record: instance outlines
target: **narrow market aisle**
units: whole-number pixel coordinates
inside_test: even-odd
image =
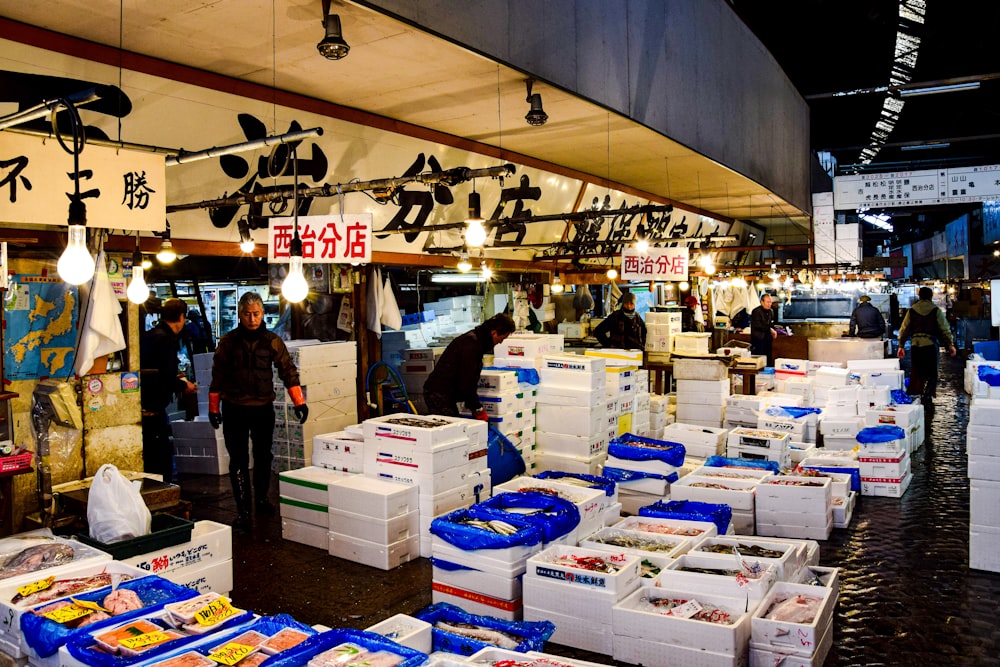
[[[968,570],[969,486],[965,443],[969,398],[962,390],[962,361],[946,359],[942,366],[942,380],[935,407],[927,415],[927,443],[912,458],[913,483],[902,499],[861,497],[850,528],[834,531],[829,540],[821,543],[821,565],[841,568],[839,602],[834,625],[834,644],[825,665],[869,665],[932,664],[971,665],[995,664],[1000,651],[1000,626],[995,622],[1000,605],[1000,574]],[[234,602],[263,614],[287,613],[304,622],[362,629],[396,613],[413,613],[430,603],[431,565],[423,558],[386,572],[335,558],[316,548],[282,540],[280,518],[276,515],[257,521],[252,534],[234,536]],[[181,482],[184,498],[193,502],[195,518],[229,523],[236,517],[227,477],[183,476]],[[552,646],[553,653],[613,664],[611,658]],[[271,499],[277,497],[275,481]]]

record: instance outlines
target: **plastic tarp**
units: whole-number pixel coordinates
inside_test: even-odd
[[[216,648],[225,645],[246,632],[254,631],[266,636],[270,637],[285,629],[290,628],[312,636],[316,635],[317,631],[286,614],[280,614],[275,616],[261,617],[252,623],[230,632],[218,632],[210,635],[202,642],[179,651],[175,651],[168,655],[163,656],[161,660],[192,652],[196,652],[205,657]],[[267,659],[267,665],[274,665],[277,657]],[[279,654],[282,658],[294,649],[289,649]]]
[[[893,425],[884,424],[881,425],[863,428],[857,434],[856,439],[859,443],[866,444],[889,442],[895,440],[902,440],[906,439],[906,432],[900,427]]]
[[[904,390],[897,389],[891,391],[891,402],[894,404],[912,404],[913,398]]]
[[[396,654],[404,660],[395,667],[416,667],[427,660],[427,655],[414,649],[404,646],[373,632],[344,628],[338,628],[316,634],[298,645],[275,656],[264,663],[268,667],[301,667],[308,664],[311,659],[320,654],[346,644],[353,645],[370,653],[385,652]],[[364,663],[364,653],[353,659],[347,660],[339,664],[356,667]]]
[[[612,497],[615,493],[616,485],[615,481],[606,476],[601,476],[567,472],[561,471],[544,471],[534,476],[540,479],[550,479],[555,481],[559,481],[569,479],[575,479],[587,482],[587,487],[603,490],[607,496]]]
[[[537,491],[501,493],[474,505],[517,517],[522,517],[535,522],[542,531],[544,542],[551,542],[567,534],[579,525],[581,517],[575,504],[554,494]]]
[[[439,622],[467,624],[500,631],[523,639],[513,650],[519,652],[542,651],[546,641],[555,631],[555,625],[549,621],[510,621],[488,616],[483,616],[469,613],[456,606],[446,603],[435,603],[416,613],[415,617],[434,626]],[[453,633],[433,627],[432,631],[433,643],[433,650],[468,656],[484,648],[495,648],[496,644],[491,644],[478,639]]]
[[[669,482],[675,482],[679,479],[679,475],[676,471],[665,475],[661,474],[611,467],[605,467],[603,470],[604,475],[612,479],[617,483],[621,483],[646,479],[663,479]]]
[[[992,387],[1000,386],[1000,370],[986,365],[980,365],[978,368],[978,376],[980,380]]]
[[[431,557],[430,560],[433,566],[443,570],[451,572],[464,570],[475,571],[479,571],[474,568],[438,558]]]
[[[521,455],[509,440],[491,424],[488,428],[488,447],[487,451],[488,465],[490,469],[492,486],[496,486],[523,474],[526,469],[526,465]]]
[[[707,467],[723,467],[744,468],[769,471],[774,474],[780,473],[780,466],[777,461],[755,460],[725,457],[716,455],[708,458],[704,464]]]
[[[519,383],[525,383],[537,386],[540,382],[540,377],[538,371],[533,368],[527,368],[500,366],[490,366],[483,369],[485,370],[508,371],[516,372]]]
[[[639,516],[696,521],[711,521],[716,525],[719,535],[726,535],[732,516],[732,510],[729,505],[708,503],[684,500],[665,502],[660,501],[639,509]]]
[[[516,546],[532,546],[540,543],[543,538],[542,528],[536,523],[527,521],[526,518],[488,510],[477,505],[457,510],[431,520],[430,532],[452,545],[462,550],[501,549]],[[485,528],[481,528],[466,522],[472,520],[484,521],[497,520],[503,521],[518,529],[513,535],[504,535]]]
[[[795,419],[801,418],[813,414],[821,414],[822,410],[820,408],[808,407],[782,406],[771,406],[765,409],[765,414],[769,416],[780,417],[787,417]]]
[[[147,576],[121,583],[117,589],[134,591],[143,604],[142,608],[115,616],[78,628],[71,628],[43,616],[28,612],[22,613],[20,621],[21,631],[27,643],[42,658],[47,658],[55,654],[60,647],[76,636],[85,634],[148,614],[162,608],[164,604],[188,599],[199,595],[195,590],[179,585],[157,576]],[[103,588],[73,596],[73,600],[93,602],[103,606],[103,601],[111,592],[111,585]],[[34,609],[40,609],[50,606],[54,602],[48,602]]]
[[[635,435],[630,433],[626,433],[610,441],[607,455],[626,460],[639,461],[648,461],[657,460],[672,466],[679,467],[683,465],[686,451],[682,444]]]
[[[41,572],[49,568],[89,559],[107,558],[107,554],[77,541],[54,536],[50,529],[45,528],[0,539],[0,563],[5,563],[0,568],[0,581],[27,573],[31,563],[37,563],[30,572]]]

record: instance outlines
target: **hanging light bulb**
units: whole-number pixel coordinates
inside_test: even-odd
[[[86,236],[85,217],[82,222],[73,222],[73,203],[71,203],[71,221],[68,228],[68,238],[66,248],[58,260],[57,269],[59,276],[66,282],[73,285],[81,285],[93,277],[95,269],[95,262],[86,245]],[[82,206],[83,202],[77,202]]]
[[[732,278],[731,283],[732,287],[745,288],[747,287],[747,281],[740,276],[736,276]]]
[[[646,253],[649,249],[649,244],[646,235],[645,225],[639,224],[636,230],[636,250],[641,253]]]
[[[160,235],[162,236],[161,246],[156,255],[157,260],[162,264],[169,264],[175,261],[177,257],[176,253],[173,248],[171,239],[170,224],[167,220],[164,232]]]
[[[141,267],[144,271],[152,268],[152,261],[143,255],[141,262]]]
[[[484,220],[481,215],[480,196],[476,191],[469,194],[469,199],[468,216],[466,220],[467,226],[464,234],[467,247],[475,248],[484,246],[487,236],[487,232],[483,224]]]
[[[607,270],[606,274],[609,280],[614,280],[618,277],[618,273],[616,269],[612,267]]]
[[[461,273],[466,273],[472,270],[472,265],[469,260],[469,256],[467,251],[463,250],[460,256],[460,259],[457,265],[457,270]]]
[[[488,267],[484,259],[481,264],[481,273],[484,279],[488,280],[492,279],[493,275],[492,269]]]
[[[139,305],[144,304],[149,297],[149,288],[144,279],[144,270],[142,264],[142,256],[139,247],[139,240],[137,234],[136,241],[136,248],[132,257],[132,278],[126,291],[127,298],[133,303]]]
[[[292,156],[295,188],[293,194],[293,234],[289,250],[290,260],[288,273],[283,282],[281,288],[282,295],[289,303],[299,303],[308,295],[308,286],[303,273],[302,243],[298,229],[298,182],[297,151],[292,147]]]
[[[250,233],[249,223],[245,217],[238,220],[238,226],[240,239],[239,246],[241,251],[246,254],[251,254],[254,250],[256,245]]]
[[[556,273],[550,287],[550,291],[556,294],[564,292],[564,286],[558,273]]]
[[[716,270],[716,268],[713,264],[709,263],[711,264],[706,265],[703,269],[706,274],[710,276],[715,274]]]
[[[688,281],[681,281],[678,285],[678,289],[682,292],[686,292],[690,289],[690,285]]]

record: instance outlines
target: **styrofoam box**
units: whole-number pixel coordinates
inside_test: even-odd
[[[781,358],[777,358],[774,362],[774,369],[776,374],[780,373],[792,376],[805,376],[808,372],[808,360],[803,359]]]
[[[597,454],[605,453],[608,446],[608,439],[606,433],[600,433],[593,435],[581,436],[540,430],[536,432],[535,440],[536,448],[551,454],[588,457]]]
[[[541,356],[558,350],[553,349],[553,341],[546,336],[515,335],[498,344],[495,349],[495,354],[499,356],[512,357],[532,358]]]
[[[363,514],[378,519],[387,519],[407,513],[418,508],[418,490],[415,486],[377,479],[372,477],[355,475],[343,479],[329,486],[328,506],[357,514]],[[457,484],[450,488],[461,486]]]
[[[616,482],[618,489],[627,495],[642,496],[640,507],[650,504],[667,496],[671,484],[663,477],[639,477],[639,478]],[[604,471],[615,469],[620,470],[628,470],[628,468],[621,468],[611,464],[603,466]]]
[[[598,390],[603,393],[607,385],[606,375],[603,371],[599,372],[587,372],[558,368],[547,368],[543,366],[539,372],[541,386],[546,386]]]
[[[731,596],[718,595],[691,588],[644,588],[633,593],[614,606],[612,614],[614,634],[626,641],[630,638],[637,638],[660,642],[702,651],[711,651],[737,657],[745,652],[750,636],[752,612],[746,610],[746,598],[742,596]],[[731,614],[734,623],[726,625],[676,616],[670,616],[641,608],[648,600],[663,599],[696,600],[704,606],[711,606]]]
[[[974,425],[970,423],[967,430],[967,451],[969,455],[1000,456],[1000,427]]]
[[[758,482],[751,480],[725,480],[706,478],[688,475],[670,484],[670,500],[687,500],[728,505],[735,510],[754,510],[754,491]],[[699,486],[707,484],[714,485],[713,487]]]
[[[480,375],[477,390],[478,394],[493,396],[518,389],[517,373],[513,371],[496,370],[484,369]]]
[[[491,573],[509,577],[517,576],[525,571],[526,562],[529,557],[542,549],[541,544],[527,545],[514,545],[509,547],[493,549],[462,549],[447,542],[435,534],[432,538],[432,551],[435,558]]]
[[[282,535],[283,539],[300,543],[319,548],[325,551],[329,551],[329,528],[325,526],[316,525],[282,517],[281,521],[282,525]]]
[[[988,456],[972,454],[968,454],[968,477],[983,480],[1000,482],[1000,456]]]
[[[899,426],[906,429],[915,423],[918,415],[916,410],[912,407],[908,405],[899,405],[880,410],[865,410],[865,422],[867,426],[873,426],[889,424]]]
[[[184,566],[174,570],[160,574],[164,578],[173,582],[201,593],[212,592],[228,595],[233,588],[233,566],[232,559],[224,560],[196,565]]]
[[[608,415],[604,403],[578,406],[553,406],[540,401],[536,407],[536,426],[539,431],[546,432],[553,432],[586,437],[599,433],[607,420]]]
[[[550,453],[543,450],[536,450],[535,463],[537,472],[549,470],[582,474],[599,475],[606,457],[603,452],[588,457],[572,456],[566,456]]]
[[[1000,526],[1000,482],[982,479],[974,478],[970,480],[970,524],[985,526]]]
[[[855,437],[859,431],[863,428],[863,418],[854,416],[845,418],[839,418],[824,416],[819,422],[819,431],[825,436],[832,436]]]
[[[310,503],[292,498],[279,496],[279,510],[281,518],[319,526],[329,529],[329,508],[325,505]]]
[[[656,586],[670,590],[677,589],[701,591],[709,594],[743,598],[755,606],[765,597],[776,579],[776,568],[767,566],[761,570],[756,578],[747,578],[741,585],[742,577],[738,580],[736,576],[723,573],[732,569],[731,564],[724,564],[707,553],[690,552],[675,559],[657,578]],[[720,574],[711,574],[704,572],[681,571],[685,567],[692,567],[708,570],[718,570]]]
[[[426,416],[390,414],[365,420],[362,424],[366,444],[384,440],[407,442],[414,446],[422,446],[427,447],[459,440],[466,436],[464,420],[432,415]]]
[[[620,600],[639,585],[641,558],[622,552],[614,553],[572,546],[555,545],[529,557],[526,564],[524,586],[526,592],[532,580],[555,581],[579,589],[608,593],[616,600]],[[602,559],[614,565],[618,570],[612,573],[596,572],[586,569],[571,567],[558,562],[561,559],[579,556],[591,556]]]
[[[507,576],[453,563],[461,569],[442,568],[438,565],[444,559],[436,559],[432,573],[432,577],[434,582],[505,601],[519,601],[522,595],[522,575]]]
[[[812,653],[808,655],[796,654],[786,650],[780,650],[751,640],[749,644],[749,667],[773,667],[777,665],[784,667],[823,667],[833,643],[833,626],[832,621],[825,630],[822,637]]]
[[[301,339],[286,342],[286,346],[296,365],[302,367],[340,363],[357,359],[356,342],[321,342],[315,339]]]
[[[641,350],[629,350],[613,348],[587,348],[584,352],[584,356],[602,358],[606,360],[606,365],[632,365],[639,366],[643,361],[643,354]]]
[[[801,507],[803,503],[818,503],[829,508],[831,495],[831,479],[820,477],[805,477],[790,475],[774,475],[760,480],[757,489],[758,509],[765,507],[771,507],[775,509],[783,509]]]
[[[631,516],[624,518],[613,526],[622,530],[639,531],[645,533],[655,533],[667,535],[677,535],[698,538],[714,537],[717,533],[717,526],[711,521],[692,521],[657,517]]]
[[[405,614],[397,614],[365,629],[369,632],[381,635],[397,643],[421,652],[429,654],[432,650],[432,634],[431,625],[427,622]]]
[[[555,624],[556,629],[549,641],[559,644],[606,655],[611,655],[613,651],[614,640],[612,627],[610,619],[604,623],[596,623],[592,620],[575,615],[559,613],[546,609],[534,607],[526,604],[523,609],[523,617],[525,621],[550,621]]]
[[[755,510],[741,510],[733,509],[728,534],[731,533],[737,535],[754,535],[756,526]]]
[[[739,667],[747,664],[748,644],[737,657],[723,653],[690,648],[641,638],[626,637],[614,642],[613,655],[615,661],[647,667]]]
[[[756,481],[772,474],[770,470],[722,466],[718,467],[701,465],[691,470],[687,476],[693,476],[712,479],[713,480],[735,480],[739,479]]]
[[[350,474],[319,467],[311,466],[283,472],[278,475],[279,493],[282,496],[315,504],[326,505],[329,497],[329,485],[338,481]]]
[[[969,553],[969,568],[994,572],[1000,572],[1000,526],[992,525],[978,525],[973,522],[970,526]]]
[[[861,478],[861,492],[862,496],[875,496],[899,498],[905,493],[912,479],[912,473],[908,473],[905,477],[900,479],[886,478]]]
[[[810,456],[816,453],[818,449],[815,445],[809,442],[801,442],[791,441],[789,447],[789,455],[793,466],[797,465]]]
[[[782,469],[791,467],[791,460],[789,448],[779,449],[763,449],[756,447],[741,447],[730,445],[727,448],[727,456],[730,458],[737,458],[760,461],[775,461]]]
[[[714,427],[718,427],[725,418],[725,406],[721,405],[701,405],[682,403],[678,403],[676,414],[677,420],[684,423],[702,425],[706,423]]]
[[[155,574],[161,574],[187,566],[196,565],[205,565],[230,560],[232,556],[232,530],[230,526],[211,521],[203,520],[195,522],[190,541],[182,544],[163,548],[119,561],[125,564],[130,565]]]
[[[685,396],[689,394],[710,396],[714,399],[718,399],[720,403],[725,401],[730,394],[730,384],[727,377],[720,379],[705,379],[711,373],[705,373],[697,379],[679,379],[675,378],[678,402],[692,402],[690,401],[685,401]]]
[[[676,422],[665,427],[665,440],[682,444],[686,447],[690,445],[700,445],[720,451],[725,444],[728,433],[726,429],[699,426]]]
[[[523,614],[521,599],[511,600],[503,600],[435,581],[432,585],[432,603],[447,603],[458,607],[471,614],[493,617],[505,620],[518,621],[522,620]]]
[[[753,615],[751,623],[751,640],[757,644],[807,655],[814,653],[832,620],[834,608],[834,593],[830,588],[782,582],[777,582],[767,597]],[[808,596],[820,600],[816,616],[810,623],[793,623],[765,618],[773,606],[797,595]]]
[[[419,543],[417,534],[390,544],[381,544],[330,531],[329,551],[330,555],[384,570],[392,569],[419,556]]]
[[[862,478],[903,478],[910,469],[910,458],[905,450],[894,456],[887,455],[873,456],[867,456],[865,452],[859,452],[858,460],[860,473]]]
[[[583,536],[587,535],[601,527],[604,511],[612,504],[611,499],[603,490],[563,483],[556,480],[542,479],[526,476],[521,476],[498,485],[493,488],[494,495],[503,492],[517,492],[528,489],[538,489],[552,493],[575,504],[580,514],[579,535]]]
[[[690,551],[695,542],[695,538],[673,535],[660,535],[635,531],[622,530],[614,527],[606,527],[580,541],[580,547],[609,552],[628,553],[638,556],[643,560],[648,560],[662,567],[670,560]],[[602,541],[617,538],[631,538],[637,543],[645,543],[658,545],[654,548],[644,549],[638,547],[624,547]],[[654,577],[643,577],[642,585],[652,585]]]
[[[845,496],[833,496],[832,500],[833,522],[835,528],[845,528],[849,526],[856,504],[857,492],[849,491]]]
[[[348,512],[331,507],[329,511],[329,528],[333,532],[380,544],[392,544],[419,534],[419,511],[415,510],[386,520],[373,519],[369,516]]]
[[[466,436],[455,440],[434,445],[417,447],[405,441],[401,442],[385,439],[370,443],[365,448],[363,457],[365,473],[371,476],[377,476],[382,466],[395,466],[412,473],[430,475],[452,468],[467,466],[470,460],[470,453],[473,446]]]
[[[434,517],[462,507],[466,507],[476,501],[471,485],[471,481],[467,479],[467,483],[435,495],[423,494],[419,495],[418,506],[421,517]]]
[[[604,379],[607,365],[607,358],[589,355],[561,354],[544,354],[543,359],[542,371],[554,370],[574,372],[585,374],[598,374]]]
[[[355,473],[363,472],[364,458],[363,460],[364,440],[350,437],[346,431],[339,431],[330,433],[318,435],[313,438],[312,465]]]
[[[734,428],[728,433],[727,443],[730,447],[735,446],[742,448],[747,447],[761,449],[775,449],[779,450],[786,449],[790,440],[789,434],[769,430],[748,428]]]
[[[380,480],[416,486],[422,493],[435,495],[461,485],[468,479],[469,469],[468,464],[425,474],[419,473],[405,467],[389,463],[376,462],[371,470],[366,470],[366,476],[376,476]]]
[[[767,549],[782,552],[782,557],[774,559],[743,555],[743,560],[752,563],[756,561],[775,567],[776,580],[785,581],[799,573],[805,562],[805,553],[803,547],[785,542],[771,541],[766,538],[751,536],[730,536],[726,535],[705,538],[695,544],[692,548],[692,553],[702,554],[712,557],[721,557],[732,565],[735,570],[741,566],[735,555],[721,554],[705,550],[705,547],[716,545],[726,545],[738,547],[742,545],[758,546]]]

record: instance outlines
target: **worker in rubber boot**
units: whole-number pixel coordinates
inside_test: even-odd
[[[932,302],[933,290],[925,286],[918,289],[918,299],[909,309],[899,330],[897,355],[900,360],[905,358],[905,341],[910,340],[910,381],[907,391],[913,395],[919,395],[925,405],[931,405],[931,401],[935,398],[938,379],[939,345],[946,344],[950,356],[955,357],[957,352],[951,330],[944,312]]]
[[[276,508],[268,500],[271,469],[273,432],[275,424],[273,369],[277,369],[278,375],[292,400],[294,413],[302,424],[307,419],[308,411],[297,370],[282,339],[264,327],[263,301],[256,292],[248,292],[240,298],[238,308],[239,325],[221,338],[214,356],[209,398],[209,419],[215,429],[222,425],[226,448],[230,458],[230,477],[237,508],[236,528],[246,530],[251,527],[251,505],[258,515],[272,514]],[[252,502],[248,437],[251,442],[254,462],[253,491],[256,495],[256,502]]]

